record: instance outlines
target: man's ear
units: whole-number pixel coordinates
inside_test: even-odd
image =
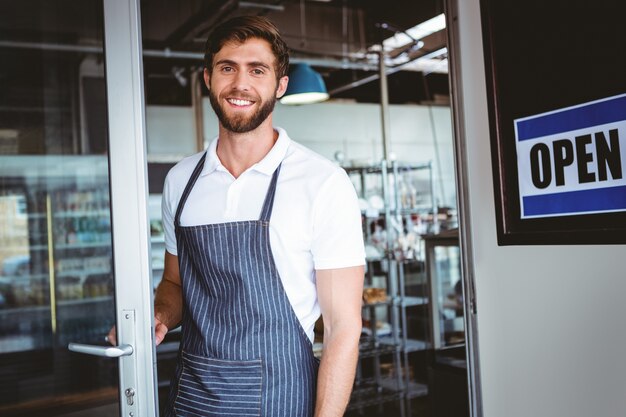
[[[282,76],[278,81],[278,87],[276,92],[276,96],[277,98],[281,98],[283,96],[287,89],[289,79],[288,76]]]
[[[208,90],[209,89],[210,91],[210,74],[208,69],[206,68],[204,68],[203,75],[205,84]]]

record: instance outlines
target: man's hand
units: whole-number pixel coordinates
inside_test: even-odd
[[[162,342],[169,329],[159,320],[155,317],[155,342],[157,346]],[[116,331],[116,326],[113,326],[106,337],[106,339],[112,346],[117,346]]]
[[[112,345],[113,346],[117,346],[116,331],[116,326],[113,326],[106,337],[106,341]]]
[[[169,329],[168,329],[166,325],[156,318],[155,319],[155,342],[157,346],[162,342],[166,335]]]

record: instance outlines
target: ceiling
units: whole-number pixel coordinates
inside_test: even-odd
[[[185,90],[177,93],[180,76],[188,77],[189,73],[203,64],[200,60],[205,40],[212,27],[224,20],[237,15],[264,15],[271,19],[278,27],[291,49],[291,62],[308,62],[322,74],[332,98],[365,102],[379,102],[378,59],[375,50],[382,41],[443,13],[442,0],[400,0],[384,2],[379,0],[255,0],[247,1],[225,0],[142,0],[142,28],[145,50],[152,54],[144,60],[147,78],[148,102],[158,103],[181,100],[185,102],[189,99]],[[446,38],[445,29],[423,38],[423,46],[418,50],[399,55],[395,60],[387,59],[390,103],[422,103],[448,97]],[[429,61],[436,64],[424,67],[404,62],[408,60],[427,61],[423,57],[435,51],[444,51]],[[389,51],[389,55],[398,55],[398,51]],[[171,75],[178,71],[178,79]]]
[[[443,13],[442,0],[400,0],[392,1],[370,0],[246,0],[141,0],[142,29],[147,100],[148,104],[188,105],[191,101],[189,77],[202,67],[203,46],[207,35],[217,23],[233,16],[245,14],[265,15],[276,23],[291,49],[291,62],[308,62],[322,74],[333,99],[355,100],[361,102],[379,102],[378,61],[375,50],[384,40]],[[102,48],[102,34],[93,22],[102,19],[102,0],[21,0],[0,2],[0,38],[38,46],[55,48],[59,45],[79,45],[78,48]],[[449,97],[445,29],[423,38],[423,47],[399,54],[397,50],[387,52],[395,58],[387,60],[390,103],[423,103]],[[415,64],[429,61],[423,57],[439,50],[439,55],[433,59],[435,66],[421,68]],[[15,73],[38,63],[15,62]],[[0,69],[0,79],[11,78],[9,68]],[[24,59],[33,56],[23,53]],[[406,60],[415,60],[407,65]]]

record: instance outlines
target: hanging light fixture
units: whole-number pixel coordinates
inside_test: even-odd
[[[287,90],[284,95],[280,100],[281,104],[290,105],[309,104],[324,101],[328,99],[329,95],[321,75],[313,69],[310,65],[302,63],[290,65],[289,80]]]

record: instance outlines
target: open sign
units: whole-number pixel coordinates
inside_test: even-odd
[[[626,182],[624,175],[626,168],[626,95],[621,95],[576,106],[515,120],[516,145],[521,212],[521,218],[544,217],[626,211]]]

